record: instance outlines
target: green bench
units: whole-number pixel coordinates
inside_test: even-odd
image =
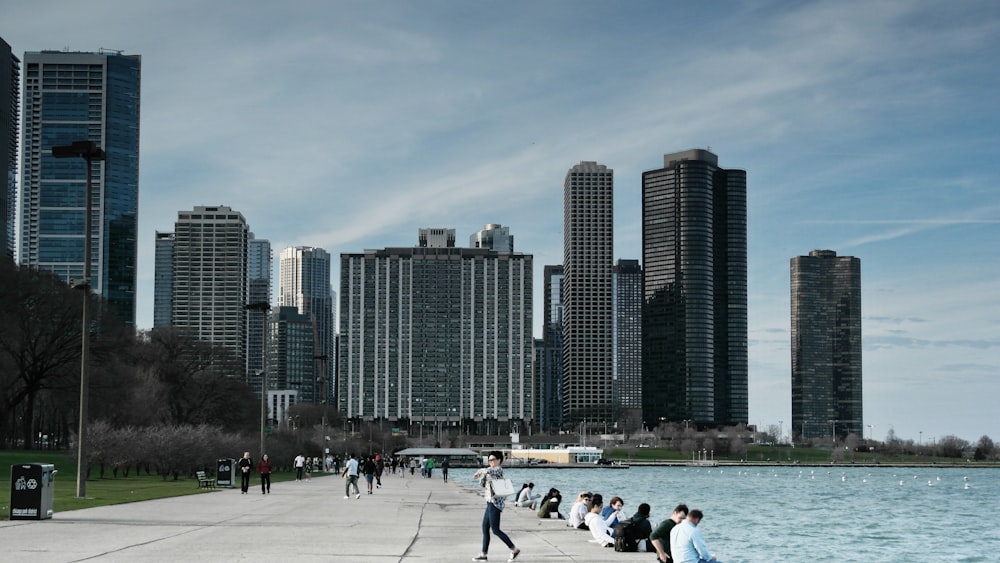
[[[216,488],[216,479],[208,477],[205,471],[197,471],[196,475],[198,482],[198,488]]]

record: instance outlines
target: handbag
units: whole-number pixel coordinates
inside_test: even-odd
[[[493,479],[489,480],[487,485],[492,498],[495,499],[506,497],[515,494],[512,481],[509,479],[502,478],[498,479]]]

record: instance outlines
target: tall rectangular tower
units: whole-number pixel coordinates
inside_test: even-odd
[[[559,265],[548,265],[544,267],[543,342],[543,351],[540,373],[536,387],[537,415],[538,426],[542,430],[560,430],[562,425],[562,398],[561,394],[562,368],[562,336],[563,314],[562,295],[563,267]]]
[[[272,267],[272,250],[269,240],[255,238],[254,233],[249,233],[247,249],[247,294],[246,298],[247,312],[246,340],[247,344],[245,372],[246,380],[259,396],[261,391],[262,381],[259,374],[268,369],[265,353],[265,343],[267,342],[268,324],[272,316],[270,312]]]
[[[248,226],[242,214],[224,206],[199,206],[190,211],[181,211],[175,224],[172,325],[197,339],[214,343],[228,349],[238,360],[240,366],[246,366],[246,350]]]
[[[796,441],[835,435],[842,438],[851,433],[863,438],[862,394],[861,273],[860,258],[839,255],[830,250],[813,250],[809,255],[792,258],[790,262],[791,281],[792,407],[792,436]]]
[[[317,388],[309,394],[309,400],[324,401],[334,404],[336,386],[334,379],[336,364],[334,309],[334,302],[331,284],[331,256],[325,249],[303,246],[285,248],[280,254],[280,268],[279,307],[295,307],[298,312],[309,317],[314,324],[315,351],[319,382]]]
[[[175,233],[171,232],[157,232],[155,234],[154,290],[154,307],[153,328],[172,327],[173,294],[174,254]]]
[[[702,427],[748,423],[747,308],[747,236],[746,171],[721,169],[716,155],[706,150],[695,149],[664,156],[664,168],[643,172],[642,210],[645,299],[642,324],[643,360],[643,418],[646,426],[654,426],[663,421],[691,421]]]
[[[20,73],[20,61],[12,52],[10,46],[0,37],[0,260],[5,259],[13,263],[15,251],[16,199],[17,138],[19,115]]]
[[[339,408],[349,418],[397,420],[404,424],[461,426],[465,433],[492,434],[525,428],[533,422],[532,381],[533,350],[532,325],[532,256],[519,253],[447,246],[454,237],[446,235],[443,244],[370,250],[357,254],[341,254]],[[445,233],[453,230],[433,229]]]
[[[613,419],[613,374],[614,370],[612,270],[613,266],[613,217],[614,187],[613,170],[594,162],[582,162],[567,171],[564,183],[564,241],[563,316],[562,391],[563,424],[574,425],[584,420],[607,421]]]
[[[137,216],[138,202],[141,57],[108,51],[96,53],[45,51],[24,54],[24,123],[21,172],[22,177],[20,264],[54,272],[68,282],[89,277],[91,289],[101,296],[124,323],[134,326],[136,310]],[[52,147],[90,140],[106,152],[106,160],[94,163],[89,172],[83,158],[57,159],[51,155]],[[92,177],[91,272],[84,276],[85,185],[88,172]]]
[[[638,260],[619,259],[614,268],[614,339],[615,361],[614,390],[616,413],[615,421],[619,423],[619,431],[640,430],[642,422],[642,339],[643,271]]]

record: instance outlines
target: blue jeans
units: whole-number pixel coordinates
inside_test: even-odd
[[[487,554],[491,538],[490,533],[491,531],[512,550],[516,547],[507,535],[500,528],[501,511],[491,502],[486,504],[482,525],[483,538],[482,545],[482,553]]]

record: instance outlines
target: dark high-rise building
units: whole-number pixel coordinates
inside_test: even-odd
[[[862,395],[861,270],[859,257],[839,256],[832,250],[814,250],[807,256],[800,256],[791,259],[792,432],[793,439],[800,440],[837,436],[842,438],[851,433],[863,437]]]
[[[643,419],[648,427],[663,421],[692,421],[700,427],[748,423],[747,306],[747,219],[745,171],[719,168],[717,155],[705,150],[694,149],[664,156],[664,168],[643,172],[643,256],[645,303],[642,321],[643,361]]]
[[[643,271],[638,260],[629,260],[619,259],[613,270],[614,300],[614,342],[615,358],[614,393],[617,410],[615,420],[619,425],[618,430],[635,430],[642,427],[642,311],[644,301],[643,286]]]
[[[319,387],[316,383],[316,365],[314,320],[309,313],[300,313],[295,306],[279,306],[275,312],[271,326],[272,334],[269,340],[270,353],[267,365],[269,371],[268,384],[270,398],[273,391],[288,390],[295,392],[291,395],[297,398],[297,402],[308,403],[319,403]],[[276,413],[278,408],[271,411]]]
[[[318,402],[326,401],[332,405],[336,394],[334,374],[336,363],[334,311],[335,313],[335,296],[331,284],[331,256],[325,249],[306,246],[287,247],[280,255],[279,306],[294,307],[302,314],[307,314],[314,324],[317,375],[316,379],[317,387],[311,395]]]
[[[564,424],[575,425],[581,421],[608,422],[614,417],[613,376],[614,371],[612,270],[613,266],[613,217],[614,187],[613,170],[594,162],[582,162],[567,171],[564,183],[564,274],[562,291],[563,305],[562,403]]]
[[[174,258],[174,252],[175,236],[173,232],[157,232],[155,234],[154,290],[154,307],[153,328],[172,327]]]
[[[137,219],[138,197],[141,57],[108,51],[97,53],[47,51],[24,54],[24,126],[21,173],[21,235],[19,260],[20,264],[54,272],[67,282],[89,278],[90,288],[107,302],[111,309],[126,325],[134,325],[136,308]],[[52,147],[90,140],[106,152],[105,160],[93,163],[89,172],[83,158],[55,159],[51,154]],[[84,275],[86,175],[92,177],[91,271]]]
[[[269,240],[256,238],[252,232],[247,235],[247,259],[246,334],[245,379],[259,396],[263,382],[259,373],[267,371],[268,363],[265,354],[265,345],[268,340],[268,322],[277,322],[275,316],[271,314],[270,307],[272,268],[272,250]]]
[[[538,425],[541,430],[560,430],[562,423],[562,401],[561,392],[562,370],[562,324],[563,310],[561,293],[563,276],[563,269],[561,265],[548,265],[544,267],[543,339],[543,351],[539,365],[536,392]]]
[[[16,200],[17,142],[19,111],[20,61],[13,54],[10,46],[0,37],[0,260],[5,259],[13,263],[15,248]]]

